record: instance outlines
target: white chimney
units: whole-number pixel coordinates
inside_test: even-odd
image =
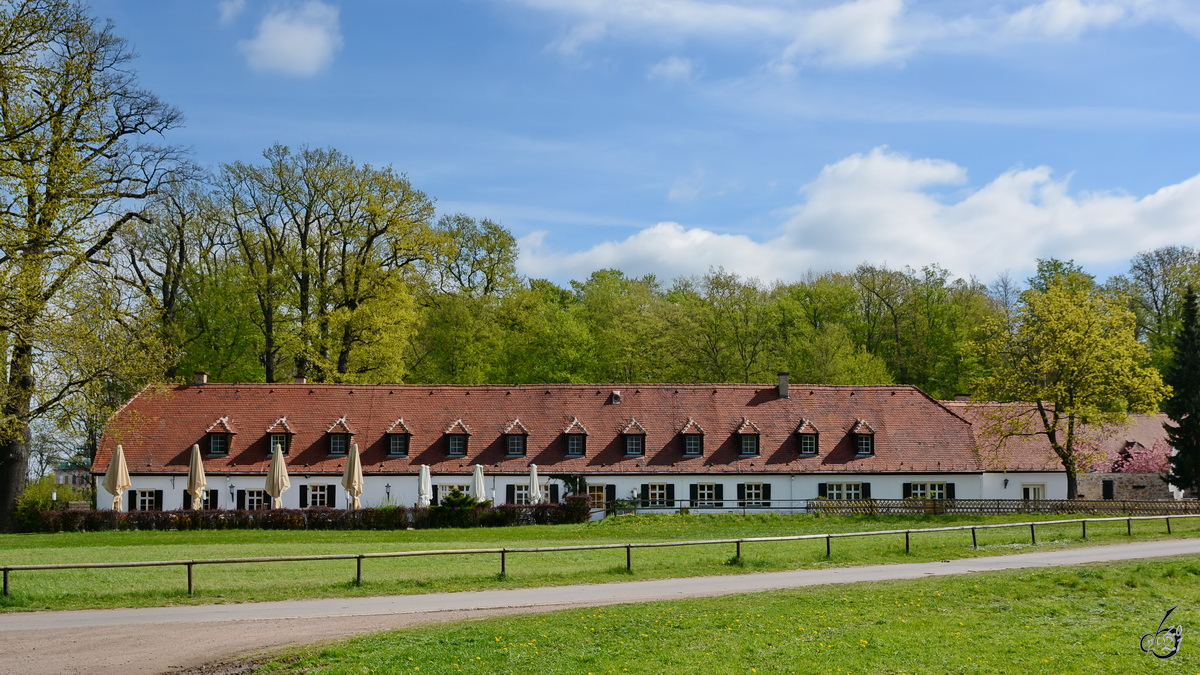
[[[780,371],[778,374],[778,396],[781,398],[789,398],[789,372]]]
[[[208,372],[204,371],[196,371],[194,374],[194,379],[193,384],[198,385],[203,385],[207,384],[208,380]]]

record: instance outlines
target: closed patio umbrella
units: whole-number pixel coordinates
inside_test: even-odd
[[[530,504],[539,504],[544,500],[539,483],[538,473],[536,464],[530,464],[529,494]]]
[[[341,483],[350,496],[349,505],[350,510],[358,509],[360,505],[359,498],[363,491],[364,481],[359,450],[357,443],[352,443],[346,466]]]
[[[207,483],[201,452],[198,444],[193,444],[189,466],[187,491],[191,496],[191,509],[200,509],[203,505],[203,498]]]
[[[472,489],[472,495],[480,502],[486,501],[486,489],[484,473],[484,469],[482,465],[476,463],[474,470]]]
[[[282,508],[282,494],[291,486],[281,446],[276,445],[273,452],[266,479],[265,490],[272,498],[272,508]]]
[[[113,495],[112,508],[116,511],[122,510],[122,496],[124,491],[131,487],[131,481],[124,455],[122,446],[118,443],[102,483],[104,489]]]
[[[428,507],[432,500],[432,487],[431,476],[429,466],[424,464],[420,466],[418,482],[418,495],[417,506],[421,508]]]

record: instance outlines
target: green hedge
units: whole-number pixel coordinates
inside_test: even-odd
[[[571,496],[562,504],[457,508],[412,508],[393,506],[351,510],[319,508],[298,510],[288,509],[256,510],[200,510],[120,512],[93,510],[54,510],[38,512],[37,518],[27,518],[22,524],[24,532],[101,531],[110,530],[197,530],[220,529],[359,530],[425,529],[456,527],[497,527],[517,525],[584,523],[588,521],[589,511],[587,497]]]

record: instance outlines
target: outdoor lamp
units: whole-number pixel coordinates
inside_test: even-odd
[[[385,492],[386,496],[390,501],[390,491],[391,487],[390,483],[386,484],[385,485]]]
[[[52,493],[52,501],[55,502],[57,501],[57,490],[53,490]]]
[[[1007,488],[1009,483],[1009,479],[1005,478],[1004,480],[1003,478],[1003,488]]]

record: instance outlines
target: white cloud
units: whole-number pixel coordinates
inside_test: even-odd
[[[264,17],[258,28],[258,33],[253,39],[242,41],[239,45],[249,64],[255,70],[298,76],[311,76],[327,68],[342,45],[338,9],[317,0],[310,0],[302,5],[275,11]]]
[[[1040,3],[1023,8],[1010,16],[1006,23],[1005,29],[1019,35],[1077,37],[1087,29],[1108,27],[1130,18],[1130,9],[1119,3],[1100,2],[1086,3],[1079,0],[1046,0]]]
[[[648,71],[647,76],[651,79],[670,81],[685,81],[691,79],[694,68],[693,62],[689,59],[684,57],[672,56],[653,65]]]
[[[789,61],[798,55],[812,55],[828,63],[851,65],[867,65],[898,59],[908,51],[896,45],[899,29],[898,23],[904,8],[903,0],[855,0],[813,12],[802,22],[798,37],[784,52],[784,60]]]
[[[246,0],[220,0],[218,7],[219,16],[221,24],[229,24],[243,12],[246,4]]]
[[[1068,180],[1055,178],[1049,167],[1010,170],[980,187],[966,187],[967,170],[944,159],[913,159],[880,147],[868,153],[852,156],[828,166],[802,190],[803,200],[789,211],[776,236],[765,241],[670,223],[658,223],[622,240],[602,243],[586,250],[566,253],[552,249],[543,238],[522,240],[521,267],[526,274],[555,279],[581,278],[596,268],[615,267],[634,274],[654,273],[664,278],[701,273],[714,266],[765,279],[796,279],[809,270],[849,270],[861,262],[918,267],[935,262],[959,275],[990,279],[1004,270],[1029,270],[1037,258],[1058,257],[1093,266],[1122,266],[1135,251],[1200,240],[1200,175],[1141,197],[1115,192],[1071,193]]]

